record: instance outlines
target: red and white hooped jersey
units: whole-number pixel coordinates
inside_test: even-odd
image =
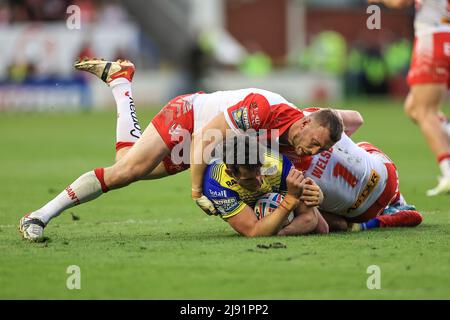
[[[450,32],[450,0],[415,0],[416,8],[415,23],[414,21],[415,33],[416,37],[426,34],[441,32]]]
[[[281,134],[294,122],[303,117],[303,112],[280,95],[266,90],[254,88],[248,88],[239,90],[219,91],[207,94],[196,94],[191,96],[194,116],[194,133],[203,127],[216,116],[221,113],[224,113],[226,121],[233,131],[237,133],[241,133],[251,129],[257,130],[262,129],[279,129]]]
[[[355,217],[365,212],[381,195],[386,185],[388,178],[388,173],[385,164],[392,161],[382,154],[378,153],[369,153],[355,144],[344,132],[342,138],[329,150],[321,153],[312,157],[309,167],[304,169],[304,175],[311,178],[319,185],[324,195],[324,200],[319,209],[329,212],[342,215],[346,217]]]

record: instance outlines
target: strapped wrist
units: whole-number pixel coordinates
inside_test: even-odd
[[[300,200],[295,197],[295,196],[288,194],[284,197],[284,198],[280,205],[281,206],[289,212],[295,209],[298,205],[300,201]]]
[[[193,199],[200,198],[202,195],[202,189],[194,188],[192,188],[191,191],[191,195]]]

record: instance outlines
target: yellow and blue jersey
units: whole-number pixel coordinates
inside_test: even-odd
[[[247,204],[253,208],[258,198],[267,193],[274,192],[286,194],[287,190],[286,183],[286,178],[292,166],[291,162],[286,156],[267,152],[265,155],[265,160],[261,170],[263,178],[262,184],[259,190],[255,191],[250,191],[238,185],[235,179],[226,172],[226,166],[221,160],[217,160],[208,165],[203,178],[203,194],[212,202],[222,218],[226,219],[238,214]]]

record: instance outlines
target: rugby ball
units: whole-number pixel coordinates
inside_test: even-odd
[[[256,215],[259,220],[275,211],[284,198],[284,196],[278,193],[266,193],[257,200],[255,204],[254,211]],[[293,212],[290,212],[288,216],[284,225],[285,226],[293,220],[294,216]]]

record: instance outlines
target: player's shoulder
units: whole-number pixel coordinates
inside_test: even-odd
[[[271,149],[267,149],[264,153],[264,164],[266,164],[266,163],[270,165],[270,164],[282,162],[283,156],[282,154]]]
[[[278,103],[274,103],[270,104],[270,108],[272,113],[276,115],[274,118],[274,121],[279,121],[282,119],[286,120],[291,119],[298,119],[302,118],[308,114],[305,114],[304,109],[302,109],[298,107],[292,103],[287,101],[281,101]]]
[[[257,100],[266,101],[268,106],[284,106],[288,107],[288,106],[296,108],[294,105],[281,95],[277,93],[268,90],[257,88],[248,88],[244,90],[246,91],[248,95],[252,95],[258,98],[255,100]]]
[[[264,162],[261,170],[264,175],[268,175],[281,174],[283,169],[286,165],[287,162],[289,166],[290,161],[285,155],[269,149],[265,152],[264,157]]]
[[[357,146],[357,145],[344,131],[341,136],[341,139],[334,145],[335,149],[337,147],[344,148],[348,148],[352,147],[356,148]]]

